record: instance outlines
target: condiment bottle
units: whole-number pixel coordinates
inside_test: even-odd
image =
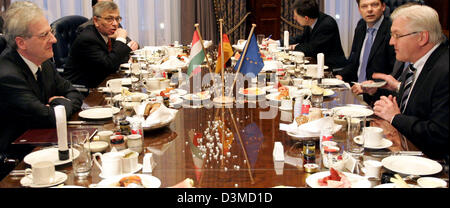
[[[130,135],[131,133],[130,122],[126,120],[122,120],[124,121],[120,121],[120,126],[121,134],[126,135]]]
[[[110,137],[111,139],[110,146],[111,144],[111,150],[113,147],[118,151],[126,149],[126,145],[124,140],[124,136],[122,135],[115,135]]]

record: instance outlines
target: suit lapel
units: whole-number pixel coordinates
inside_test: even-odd
[[[26,79],[26,80],[34,93],[41,101],[45,101],[45,100],[42,95],[41,90],[31,70],[21,57],[17,51],[15,51],[12,53],[12,57],[18,65],[18,66],[22,72],[22,73]]]
[[[439,58],[443,52],[442,51],[446,49],[444,48],[449,46],[445,44],[443,42],[431,55],[426,62],[413,87],[411,90],[411,92],[410,96],[408,100],[408,104],[406,108],[407,108],[411,105],[409,105],[409,101],[414,100],[416,95],[416,91],[422,87],[429,72],[433,67],[436,63],[436,62]]]
[[[368,63],[370,62],[376,53],[376,49],[377,50],[381,47],[379,47],[383,42],[385,38],[386,30],[391,28],[387,28],[388,24],[387,23],[388,20],[385,16],[380,26],[371,49],[370,54],[368,59]]]

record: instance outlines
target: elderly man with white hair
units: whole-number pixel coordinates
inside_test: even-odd
[[[391,37],[390,44],[394,46],[397,60],[411,63],[408,69],[403,72],[399,82],[390,75],[380,74],[374,74],[373,78],[386,80],[387,84],[384,88],[397,92],[397,97],[389,96],[382,96],[374,105],[374,113],[381,118],[388,121],[411,142],[428,156],[437,159],[448,158],[449,132],[449,50],[448,41],[443,36],[438,14],[434,9],[423,5],[413,5],[413,6],[398,8],[391,16],[393,23],[391,29]]]

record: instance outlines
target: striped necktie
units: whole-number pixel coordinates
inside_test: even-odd
[[[367,31],[367,36],[368,36],[364,49],[363,54],[364,52],[363,57],[361,65],[360,73],[358,77],[358,82],[360,83],[366,80],[366,73],[368,62],[368,60],[373,43],[373,35],[376,29],[374,28],[368,28]]]
[[[416,69],[413,66],[413,64],[410,64],[408,69],[407,70],[405,78],[405,82],[403,94],[401,98],[401,105],[400,103],[401,108],[400,109],[402,113],[404,112],[407,102],[411,89],[413,84],[414,78],[414,74]]]
[[[111,52],[112,50],[112,43],[111,38],[108,38],[107,46],[108,48],[108,52]]]

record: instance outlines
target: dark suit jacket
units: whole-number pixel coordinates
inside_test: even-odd
[[[387,74],[391,74],[395,60],[395,51],[393,47],[389,45],[390,37],[390,33],[391,21],[388,17],[384,17],[373,43],[369,56],[366,72],[366,80],[372,80],[372,73],[377,72]],[[343,76],[345,82],[358,81],[358,77],[357,73],[360,66],[360,60],[363,47],[364,40],[366,36],[367,24],[362,18],[358,23],[356,28],[352,45],[351,53],[349,57],[348,64],[343,70],[337,72],[336,74]]]
[[[338,26],[335,20],[330,16],[321,12],[314,27],[311,32],[309,29],[305,29],[302,35],[290,38],[290,44],[299,44],[295,47],[295,51],[302,51],[307,56],[316,58],[318,53],[324,53],[325,57],[325,65],[326,65],[332,68],[337,68],[344,67],[347,61],[344,53],[342,48]]]
[[[393,117],[392,125],[417,147],[428,156],[435,159],[441,159],[448,156],[449,152],[449,60],[449,50],[448,42],[440,45],[427,60],[411,92],[407,106],[404,113]],[[403,95],[404,86],[404,82],[403,81],[398,95]],[[401,96],[397,96],[397,101],[400,106]],[[401,79],[404,80],[403,76]]]
[[[6,151],[10,143],[16,139],[28,129],[39,128],[56,128],[56,122],[53,107],[64,104],[68,118],[75,112],[79,111],[82,104],[83,96],[74,88],[70,82],[62,78],[57,72],[53,63],[49,60],[41,64],[42,70],[42,77],[44,84],[43,93],[27,64],[24,61],[16,50],[10,50],[0,58],[0,110],[1,114],[0,119],[0,152]],[[70,100],[62,99],[56,99],[48,103],[48,99],[54,96],[63,96]],[[50,105],[49,108],[46,104]]]
[[[108,53],[107,45],[102,37],[95,27],[94,25],[89,25],[78,35],[73,44],[64,71],[63,76],[74,84],[83,85],[89,88],[95,88],[109,75],[116,72],[122,63],[126,63],[129,57],[131,50],[127,45],[119,41],[112,40],[112,51]]]
[[[86,27],[90,25],[95,25],[93,24],[93,20],[92,18],[88,20],[88,21],[84,23],[79,26],[78,27],[76,31],[77,34],[80,34]],[[126,39],[127,44],[132,40],[127,36]],[[122,28],[122,26],[123,25],[119,24],[119,28]]]

